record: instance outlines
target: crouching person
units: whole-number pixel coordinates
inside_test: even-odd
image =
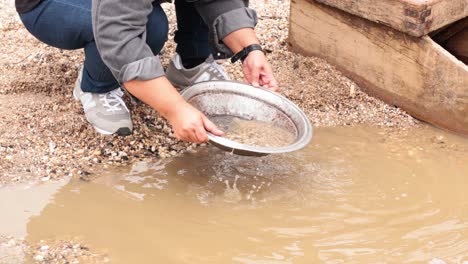
[[[220,136],[222,132],[199,111],[183,100],[175,87],[184,88],[198,82],[213,80],[226,80],[230,77],[215,59],[233,58],[242,60],[245,79],[255,86],[264,86],[276,91],[277,85],[270,66],[261,50],[254,30],[257,20],[255,11],[247,7],[243,0],[175,0],[175,5],[177,20],[177,30],[175,34],[176,50],[165,73],[158,55],[167,40],[168,28],[167,17],[158,0],[16,0],[16,8],[24,25],[32,35],[46,44],[63,49],[84,49],[85,61],[77,79],[73,93],[75,97],[81,101],[87,121],[100,133],[126,135],[131,134],[133,129],[130,112],[122,99],[122,86],[133,95],[149,105],[169,121],[174,130],[176,137],[182,140],[198,143],[208,141],[206,130]]]

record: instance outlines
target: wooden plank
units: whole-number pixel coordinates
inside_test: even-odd
[[[334,7],[363,18],[382,24],[389,26],[399,31],[404,32],[410,35],[420,37],[466,17],[468,17],[468,0],[369,0],[307,0],[310,1],[316,1]]]
[[[389,104],[398,106],[418,118],[437,126],[468,135],[468,67],[445,50],[427,36],[416,38],[392,29],[326,6],[318,3],[305,0],[294,0],[291,4],[290,29],[290,37],[289,41],[292,49],[307,55],[311,55],[324,58],[335,65],[349,77],[355,81],[367,92],[372,95],[380,98]]]
[[[468,0],[429,0],[428,9],[431,13],[427,18],[427,27],[425,31],[423,31],[425,35],[436,30],[460,20],[464,18],[468,17]]]

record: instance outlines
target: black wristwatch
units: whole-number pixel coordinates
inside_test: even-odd
[[[250,52],[257,50],[263,51],[262,47],[260,45],[256,44],[251,44],[236,54],[231,58],[231,62],[234,63],[240,59],[243,62]]]

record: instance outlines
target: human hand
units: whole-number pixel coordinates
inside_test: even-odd
[[[208,131],[218,136],[222,136],[224,133],[202,113],[188,103],[183,101],[174,106],[174,111],[167,115],[167,119],[172,126],[175,133],[176,138],[180,140],[187,141],[195,143],[202,143],[208,141],[207,131]]]
[[[245,77],[247,81],[256,87],[265,87],[273,91],[278,91],[279,89],[278,84],[276,80],[273,75],[272,69],[270,65],[267,61],[265,56],[262,51],[257,50],[249,53],[245,59],[242,66]]]

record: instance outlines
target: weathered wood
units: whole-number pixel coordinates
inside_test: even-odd
[[[413,36],[423,36],[431,32],[468,16],[468,0],[308,0],[320,2],[327,5],[332,6],[347,12],[390,27]]]
[[[382,99],[389,104],[398,106],[418,118],[438,126],[454,131],[468,135],[468,67],[449,53],[427,36],[416,38],[392,29],[315,2],[306,0],[294,0],[291,4],[290,29],[290,42],[292,49],[307,55],[312,55],[324,58],[336,66],[357,83],[368,93]]]

